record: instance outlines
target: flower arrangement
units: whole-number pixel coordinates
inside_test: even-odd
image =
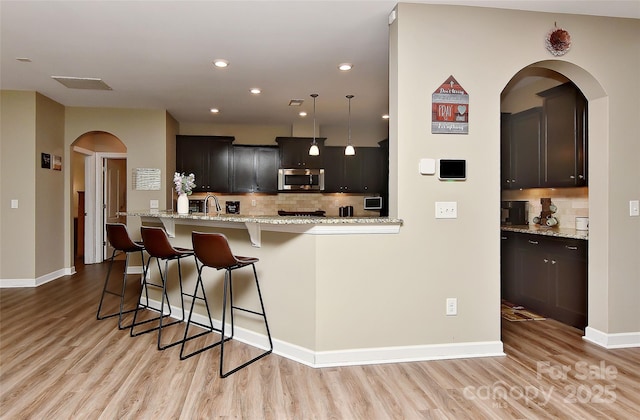
[[[174,182],[176,191],[179,196],[184,194],[188,195],[192,195],[192,189],[196,186],[195,181],[195,176],[192,172],[188,176],[183,173],[181,174],[175,171],[173,180]]]

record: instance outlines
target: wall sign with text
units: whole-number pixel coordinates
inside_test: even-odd
[[[432,94],[432,133],[437,134],[468,134],[469,100],[469,96],[462,86],[457,82],[452,75]]]

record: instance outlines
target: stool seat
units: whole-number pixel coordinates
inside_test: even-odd
[[[220,356],[219,369],[220,377],[224,378],[273,352],[273,346],[255,265],[260,259],[253,257],[234,256],[225,235],[218,233],[212,233],[192,232],[192,241],[198,275],[196,284],[182,342],[180,356],[182,360],[212,348],[220,345]],[[234,337],[234,311],[240,311],[258,316],[263,319],[265,328],[269,343],[269,347],[266,351],[244,363],[232,369],[225,371],[224,366],[224,343]],[[202,272],[205,266],[218,270],[225,270],[223,290],[223,299],[221,328],[214,328],[202,279]],[[232,270],[252,266],[256,289],[261,310],[257,311],[235,305],[233,299],[233,287]],[[221,340],[185,355],[185,342],[211,332],[219,332]],[[202,300],[209,316],[209,325],[205,325],[192,321],[193,311],[196,299]],[[188,332],[192,323],[208,330],[189,337]],[[227,308],[230,308],[231,326],[231,336],[226,336],[226,318]],[[227,294],[229,298],[229,306],[227,306]]]
[[[123,314],[130,313],[136,309],[124,310],[124,304],[129,258],[129,254],[136,252],[140,252],[143,265],[144,263],[144,246],[141,242],[133,241],[130,237],[125,225],[121,223],[106,223],[106,229],[107,239],[113,249],[101,297],[96,316],[99,321],[111,317],[118,316],[118,328],[121,329],[129,328],[131,325],[123,326],[122,323]],[[118,252],[125,253],[125,265],[121,292],[115,292],[108,289],[108,284],[115,257]],[[106,294],[114,295],[120,297],[119,311],[105,315],[101,313],[104,300]]]
[[[146,304],[141,307],[153,309],[149,306],[148,287],[156,287],[161,289],[161,303],[158,317],[137,322],[140,305],[136,308],[130,331],[132,337],[158,330],[157,347],[159,351],[181,343],[182,339],[166,344],[162,343],[162,329],[169,326],[183,322],[185,319],[184,296],[192,296],[184,293],[182,282],[180,259],[195,255],[192,249],[172,246],[166,233],[163,228],[143,226],[141,232],[144,246],[149,256],[144,270],[143,281],[143,286],[140,292],[139,303],[142,299],[142,293],[145,292]],[[167,291],[168,275],[168,262],[177,260],[178,268],[178,282],[180,290],[180,300],[181,318],[165,324],[163,319],[172,315],[172,310]],[[154,283],[147,279],[152,258],[155,258],[160,276],[160,283]],[[140,331],[134,330],[140,325],[156,321],[158,321],[157,326]],[[160,259],[165,261],[164,273],[160,265]],[[165,315],[165,301],[170,311]]]

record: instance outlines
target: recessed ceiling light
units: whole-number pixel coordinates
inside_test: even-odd
[[[384,119],[389,119],[390,118],[388,114],[386,114],[381,117]]]
[[[303,111],[301,111],[300,113],[299,111],[299,116],[303,117],[307,116],[307,112]]]
[[[261,93],[261,90],[258,88],[251,88],[250,91],[252,94],[256,95]]]
[[[224,68],[228,66],[229,65],[229,61],[224,59],[215,59],[213,62],[214,66],[218,67],[219,68]]]
[[[352,69],[353,68],[353,64],[349,63],[342,63],[337,67],[342,71],[348,71]]]
[[[293,99],[289,101],[289,106],[301,106],[303,104],[304,100],[300,99]]]
[[[212,108],[211,107],[210,112],[216,114],[220,112],[221,111],[217,108]]]

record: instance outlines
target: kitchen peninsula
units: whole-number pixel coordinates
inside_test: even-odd
[[[130,218],[139,217],[143,225],[164,226],[171,237],[171,243],[175,246],[191,248],[191,231],[218,232],[226,235],[234,254],[260,258],[256,266],[274,345],[274,353],[311,366],[328,366],[362,361],[364,355],[340,350],[363,347],[357,342],[359,334],[349,325],[356,324],[364,325],[380,315],[379,307],[370,308],[368,296],[388,295],[389,281],[394,280],[384,275],[385,282],[374,277],[382,275],[385,261],[394,260],[402,219],[371,217],[245,216],[240,215],[192,213],[183,215],[170,211],[153,212],[146,210],[123,213]],[[213,319],[221,320],[222,284],[223,272],[208,269],[203,271],[203,279]],[[260,347],[267,344],[260,325],[249,316],[237,314],[235,335],[238,340]],[[234,276],[234,298],[240,306],[250,307],[256,304],[256,297],[248,282],[252,281],[252,270],[239,270]],[[197,277],[195,259],[187,259],[181,263],[185,291],[192,291]],[[169,278],[169,294],[174,314],[178,314],[179,289],[174,272]],[[193,312],[199,316],[206,314],[204,307],[197,305]],[[150,277],[158,276],[156,267],[151,266]],[[158,295],[151,297],[158,308]]]

